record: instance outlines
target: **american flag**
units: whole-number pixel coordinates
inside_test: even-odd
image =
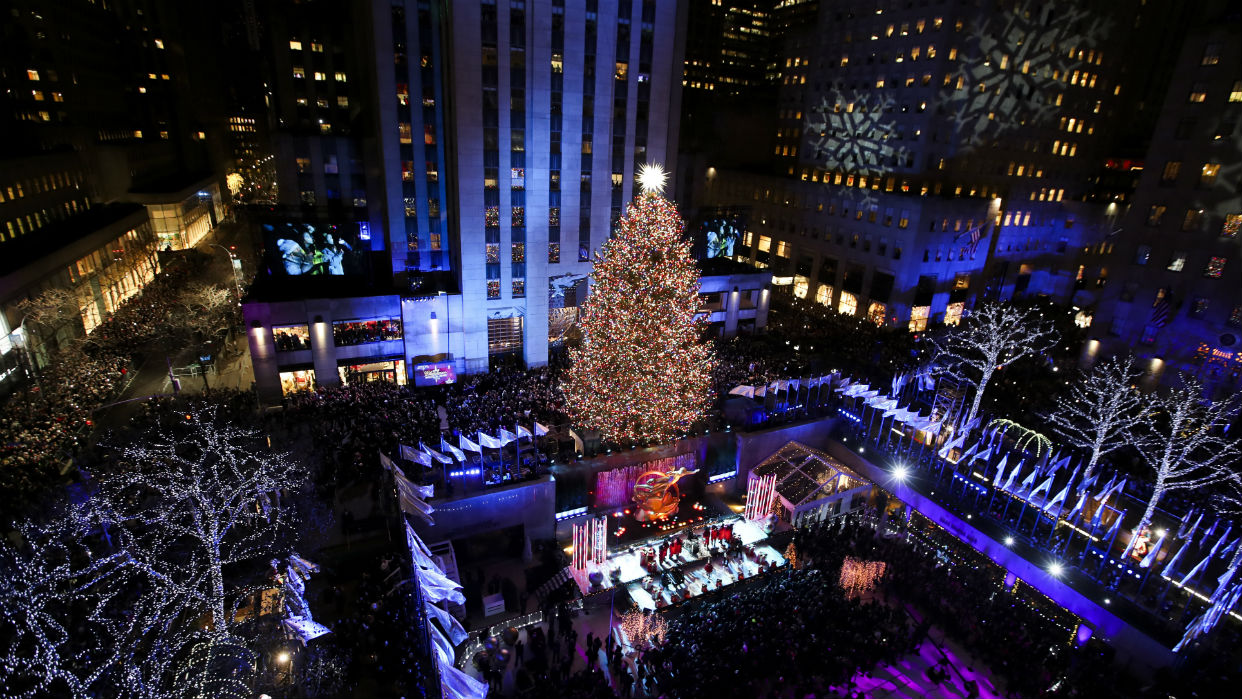
[[[982,227],[971,230],[971,242],[969,252],[971,259],[975,256],[978,246],[982,236]]]
[[[1167,288],[1162,288],[1157,295],[1157,298],[1153,305],[1153,309],[1149,323],[1152,327],[1160,328],[1165,326],[1169,320],[1171,309],[1170,305],[1171,301],[1171,291]]]
[[[968,254],[973,258],[976,254],[979,243],[983,236],[982,229],[985,224],[981,224],[980,226],[973,228],[959,236],[959,240],[967,236],[970,236],[970,244],[968,250]]]

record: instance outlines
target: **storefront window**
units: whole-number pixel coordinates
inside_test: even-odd
[[[855,295],[849,292],[842,292],[838,308],[838,312],[844,314],[854,316],[857,312],[857,299]]]
[[[794,279],[793,292],[795,297],[802,299],[806,299],[809,289],[809,281],[807,277],[800,275],[795,275]]]
[[[911,318],[909,322],[909,332],[921,332],[926,330],[930,311],[930,306],[916,306],[911,309]]]
[[[310,349],[310,342],[309,327],[305,325],[291,325],[287,326],[273,326],[272,330],[274,343],[278,351],[293,351]]]
[[[964,302],[950,303],[946,308],[945,317],[944,321],[946,325],[956,326],[960,323],[964,309]]]
[[[378,381],[403,385],[407,384],[407,379],[404,360],[398,359],[361,364],[338,366],[338,372],[343,385]]]
[[[282,395],[288,395],[299,392],[308,391],[313,391],[315,387],[315,373],[313,369],[286,371],[279,373],[282,391]]]
[[[821,284],[816,295],[816,302],[822,305],[831,307],[832,302],[833,286]]]
[[[335,346],[350,346],[392,340],[399,340],[403,338],[400,319],[382,319],[369,321],[342,321],[333,323],[333,338]]]
[[[868,309],[867,317],[870,322],[882,327],[885,323],[886,309],[886,305],[879,302],[872,302]]]

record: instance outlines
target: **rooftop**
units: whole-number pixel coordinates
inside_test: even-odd
[[[131,203],[97,205],[70,218],[58,221],[38,230],[0,244],[0,276],[7,275],[65,248],[89,235],[113,225],[130,216],[145,211],[143,205]]]

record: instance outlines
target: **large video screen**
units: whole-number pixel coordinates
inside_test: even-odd
[[[276,276],[346,276],[365,273],[369,244],[360,239],[358,223],[330,224],[329,223],[290,223],[263,224],[266,263],[270,273]]]
[[[420,387],[441,385],[455,383],[456,379],[455,366],[450,363],[435,363],[416,364],[414,368],[415,385]]]
[[[745,219],[740,213],[724,211],[720,211],[710,214],[704,219],[700,227],[700,235],[705,244],[703,258],[710,258],[719,257],[732,258],[735,254],[735,248],[742,236],[745,226]]]

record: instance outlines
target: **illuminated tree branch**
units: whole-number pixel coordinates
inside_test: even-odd
[[[1151,408],[1144,414],[1131,435],[1142,460],[1155,474],[1153,492],[1134,532],[1140,532],[1150,526],[1156,508],[1166,492],[1207,487],[1238,476],[1238,460],[1242,451],[1237,440],[1226,436],[1222,430],[1239,408],[1240,396],[1234,393],[1222,401],[1203,403],[1203,386],[1193,377],[1183,375],[1183,386],[1151,400]],[[1126,554],[1137,538],[1133,536]]]
[[[1135,429],[1142,415],[1143,397],[1136,388],[1142,373],[1135,365],[1133,356],[1111,358],[1097,364],[1072,385],[1068,393],[1058,397],[1055,410],[1046,416],[1052,430],[1070,446],[1088,451],[1090,455],[1083,479],[1091,478],[1101,457],[1129,444],[1131,432]]]
[[[1023,309],[1009,304],[991,303],[978,308],[953,329],[933,339],[936,352],[936,363],[946,368],[949,374],[975,388],[975,395],[964,424],[970,424],[977,415],[985,392],[995,372],[1016,361],[1048,351],[1057,343],[1059,336],[1049,321],[1045,321],[1038,311]]]

